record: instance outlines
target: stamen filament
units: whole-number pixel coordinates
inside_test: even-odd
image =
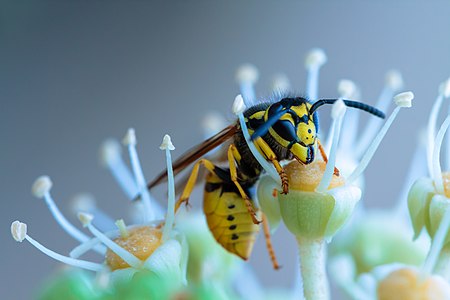
[[[83,224],[83,226],[87,227],[92,234],[96,237],[112,251],[120,257],[129,265],[134,268],[139,269],[142,265],[142,261],[134,255],[123,248],[97,229],[92,225],[90,220],[86,221],[84,220],[93,217],[86,214],[80,213],[79,217]]]
[[[328,161],[322,178],[319,184],[316,189],[317,192],[325,192],[328,188],[331,182],[334,170],[336,158],[336,154],[339,140],[340,132],[342,127],[343,119],[346,111],[346,107],[342,100],[338,100],[333,106],[332,111],[332,116],[333,120],[332,127],[334,127],[333,132],[333,137],[329,156],[328,157]]]
[[[377,135],[373,140],[371,144],[367,149],[359,164],[348,178],[347,181],[349,183],[353,183],[363,172],[368,165],[374,154],[396,117],[402,107],[411,107],[411,102],[414,97],[413,92],[407,92],[398,94],[394,98],[395,103],[396,101],[397,106],[391,114],[388,119],[380,130]]]
[[[123,219],[120,219],[116,221],[115,224],[119,230],[120,234],[122,238],[127,238],[129,236],[129,232],[128,232],[127,228]]]
[[[242,132],[251,152],[255,158],[258,162],[269,175],[279,184],[281,184],[281,180],[274,166],[270,165],[267,161],[259,152],[252,141],[247,128],[244,117],[243,112],[246,108],[244,104],[242,96],[238,95],[235,99],[233,106],[233,113],[238,116],[238,117]]]
[[[343,121],[348,128],[352,128],[354,129],[349,131],[344,135],[343,135],[340,141],[341,149],[345,149],[342,151],[354,152],[348,149],[353,149],[355,142],[357,136],[359,131],[359,125],[360,114],[358,110],[350,110],[346,115]],[[360,98],[359,94],[359,90],[357,86],[354,82],[350,80],[344,79],[339,82],[338,87],[338,91],[342,99],[356,99]],[[332,139],[332,137],[329,138]]]
[[[128,148],[131,163],[136,182],[138,187],[139,193],[142,198],[142,202],[144,206],[144,214],[146,222],[149,222],[155,219],[154,212],[151,205],[151,197],[146,185],[146,183],[136,149],[136,137],[134,131],[131,127],[128,131],[124,141]]]
[[[97,272],[102,270],[106,267],[104,265],[76,259],[70,257],[64,256],[49,249],[44,246],[38,242],[28,235],[26,233],[25,239],[36,248],[48,256],[56,260],[68,265]]]
[[[165,135],[160,149],[165,151],[166,159],[166,164],[168,176],[168,207],[164,226],[163,230],[162,239],[163,242],[167,241],[170,237],[174,221],[175,215],[174,217],[175,209],[175,188],[173,171],[171,155],[170,151],[175,149],[172,143],[169,135]]]
[[[382,120],[378,118],[370,118],[364,130],[360,136],[359,140],[355,147],[355,153],[357,158],[360,158],[364,153],[364,152],[368,147],[378,131],[382,124]],[[376,104],[375,107],[382,111],[386,111],[389,107],[390,101],[394,95],[395,91],[389,86],[385,86],[382,91]]]
[[[99,245],[101,242],[98,238],[94,237],[87,241],[83,243],[82,243],[73,249],[72,250],[69,254],[69,256],[73,258],[77,258],[81,256],[96,246],[100,246],[104,247],[103,245]],[[108,232],[104,233],[102,233],[110,238],[112,238],[118,236],[118,232],[117,230],[113,230]],[[106,255],[106,250],[105,253]]]
[[[450,210],[446,210],[441,221],[437,230],[432,240],[432,243],[427,257],[421,270],[421,276],[422,280],[426,279],[432,272],[438,260],[439,254],[444,245],[445,238],[449,229],[450,225]]]
[[[255,94],[254,85],[257,81],[259,77],[259,73],[257,69],[254,65],[250,64],[245,64],[238,68],[236,75],[236,79],[238,83],[240,88],[240,92],[243,97],[244,102],[247,107],[252,106],[256,104],[256,99]]]
[[[322,65],[326,62],[327,58],[325,52],[321,49],[317,48],[311,50],[308,54],[305,60],[305,66],[307,69],[307,73],[306,94],[310,100],[314,101],[318,99],[319,76],[319,72]]]
[[[129,169],[126,165],[122,158],[120,148],[120,144],[115,140],[108,140],[103,143],[101,150],[101,159],[104,165],[108,168],[115,179],[128,199],[133,199],[138,192],[138,188],[134,179]]]
[[[430,177],[434,176],[433,175],[433,154],[435,146],[436,130],[436,126],[438,114],[444,98],[442,93],[440,91],[439,94],[436,100],[433,105],[428,122],[428,139],[427,156],[428,168]]]
[[[440,152],[443,139],[448,128],[450,124],[450,116],[449,114],[441,126],[437,134],[434,147],[432,160],[433,172],[432,174],[436,191],[439,194],[444,195],[444,189],[442,177],[442,173],[440,163]]]

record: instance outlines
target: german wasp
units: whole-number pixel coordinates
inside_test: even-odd
[[[200,167],[203,166],[207,171],[206,181],[204,187],[204,195],[203,208],[209,228],[217,242],[228,251],[246,260],[249,258],[257,235],[259,231],[259,216],[265,221],[264,214],[258,211],[254,204],[250,190],[256,183],[262,173],[263,169],[251,152],[238,120],[212,137],[191,149],[174,162],[173,166],[175,175],[191,164],[195,163],[182,193],[176,205],[177,210],[183,202],[187,204],[198,177]],[[327,158],[317,136],[319,123],[316,109],[326,104],[332,104],[338,99],[322,99],[313,103],[302,97],[287,97],[275,102],[261,103],[248,108],[244,113],[245,121],[250,136],[261,155],[274,166],[280,176],[282,193],[288,193],[289,187],[288,179],[280,162],[295,159],[302,164],[309,164],[315,160],[317,149],[325,162]],[[202,156],[230,139],[232,139],[227,151],[228,167],[220,167]],[[357,101],[343,100],[346,106],[363,110],[381,118],[385,117],[384,113],[373,107]],[[267,223],[263,225],[270,254],[275,268],[278,267],[270,242]],[[148,189],[152,188],[166,179],[167,172],[163,172],[148,184]],[[337,168],[334,173],[338,174]]]

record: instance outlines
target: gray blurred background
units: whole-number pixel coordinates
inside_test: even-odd
[[[99,205],[116,218],[122,217],[129,205],[109,173],[99,165],[98,148],[106,137],[122,138],[128,127],[134,127],[138,136],[138,149],[147,179],[152,179],[164,166],[163,154],[158,147],[164,134],[170,133],[176,148],[174,157],[203,139],[200,120],[207,110],[218,110],[233,120],[230,109],[238,88],[234,80],[234,71],[241,63],[250,62],[259,67],[261,78],[256,88],[258,96],[268,96],[272,74],[282,71],[288,75],[296,91],[303,91],[305,84],[304,55],[313,47],[322,47],[328,55],[328,63],[322,68],[319,96],[335,98],[338,79],[350,78],[360,85],[364,101],[374,103],[384,83],[385,72],[392,67],[402,71],[407,89],[413,90],[416,96],[413,109],[401,112],[366,172],[367,188],[364,200],[368,207],[388,207],[396,201],[416,143],[416,133],[425,123],[439,83],[450,75],[450,1],[137,1],[1,1],[0,18],[0,124],[1,256],[1,299],[31,299],[37,288],[59,265],[27,244],[17,244],[10,236],[10,223],[17,219],[28,223],[30,235],[57,252],[66,253],[76,244],[54,221],[43,202],[31,196],[30,188],[37,175],[48,174],[54,181],[53,195],[59,206],[77,224],[69,209],[69,199],[81,190],[95,194]],[[288,287],[293,284],[296,258],[296,246],[293,238],[282,228],[274,237],[274,245],[283,269],[277,272],[272,270],[261,236],[250,262],[256,267],[263,282],[270,286]],[[323,109],[321,122],[327,127],[329,109]],[[160,200],[164,199],[165,188],[158,188],[156,195]],[[198,196],[191,204],[200,208],[201,202]]]

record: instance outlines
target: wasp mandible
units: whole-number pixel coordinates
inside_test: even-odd
[[[262,173],[263,169],[251,152],[238,120],[212,137],[191,149],[174,162],[173,166],[175,175],[191,164],[195,163],[175,209],[179,208],[182,203],[187,204],[198,177],[199,170],[202,165],[208,172],[204,188],[203,208],[209,228],[217,242],[227,250],[245,260],[249,258],[257,235],[259,231],[259,212],[255,207],[250,190],[256,183]],[[282,193],[288,193],[289,187],[288,179],[280,162],[295,159],[302,164],[308,164],[314,161],[318,149],[324,161],[327,162],[327,157],[317,137],[318,125],[317,109],[326,104],[332,104],[339,99],[321,99],[313,103],[302,97],[287,97],[275,102],[260,103],[247,109],[244,113],[245,121],[250,136],[261,155],[274,166],[280,177],[282,186]],[[219,167],[203,156],[229,139],[233,139],[227,150],[228,167]],[[346,106],[362,110],[381,118],[385,117],[384,113],[373,107],[360,102],[349,100],[343,100]],[[167,173],[163,172],[148,184],[148,189],[152,188],[166,179]],[[268,239],[269,252],[276,269],[277,264]],[[264,226],[267,239],[268,235],[268,226]],[[265,215],[261,214],[263,221]],[[338,174],[337,168],[334,173]]]

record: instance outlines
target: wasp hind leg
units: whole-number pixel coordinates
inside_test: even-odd
[[[281,268],[279,264],[278,263],[273,247],[271,240],[270,228],[269,227],[267,218],[265,214],[263,213],[262,215],[262,219],[264,231],[264,235],[265,237],[267,250],[271,260],[274,269],[277,270]]]
[[[214,174],[215,174],[215,165],[210,161],[206,159],[202,159],[197,162],[194,165],[190,175],[183,191],[179,199],[176,204],[175,209],[175,214],[183,202],[187,207],[189,204],[189,199],[192,192],[195,186],[198,177],[199,171],[200,166],[202,165],[210,172]]]
[[[245,204],[254,224],[260,224],[261,222],[256,217],[256,212],[254,208],[253,204],[249,197],[243,189],[241,185],[238,180],[237,170],[235,162],[239,162],[241,160],[241,156],[234,144],[231,144],[228,149],[228,157],[230,172],[231,179],[239,191],[241,196],[245,202]]]

